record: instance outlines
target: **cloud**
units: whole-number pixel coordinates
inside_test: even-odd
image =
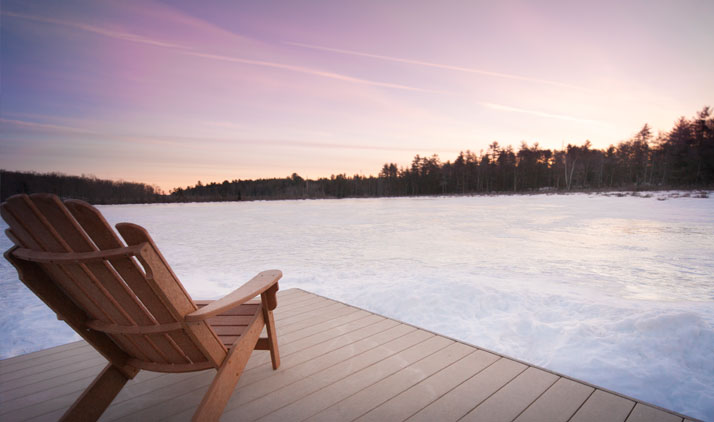
[[[25,128],[38,130],[43,131],[59,132],[70,133],[74,133],[93,134],[93,132],[83,129],[73,127],[29,121],[10,119],[0,118],[0,123],[9,124],[9,125],[18,126]]]
[[[204,53],[192,51],[182,51],[182,53],[193,56],[198,57],[215,60],[245,64],[279,69],[344,81],[346,82],[403,90],[429,93],[450,94],[449,92],[416,87],[406,85],[375,81],[353,77],[337,73],[319,70],[311,68],[281,63],[257,60],[243,58],[223,55]]]
[[[188,47],[163,41],[153,39],[130,33],[109,30],[107,29],[85,24],[67,21],[24,14],[6,11],[2,11],[2,15],[40,22],[71,27],[77,29],[121,40],[151,45],[161,47],[187,49]]]
[[[2,11],[2,15],[23,19],[64,26],[124,41],[138,43],[171,50],[176,53],[204,59],[277,69],[351,83],[407,91],[446,95],[460,95],[455,93],[394,83],[376,81],[308,67],[272,61],[258,60],[228,55],[204,52],[188,46],[147,37],[128,32],[107,29],[86,24],[7,11]],[[285,44],[305,48],[403,63],[510,79],[527,81],[576,89],[584,89],[575,86],[564,84],[558,82],[483,70],[373,54],[294,42],[285,42]],[[497,110],[530,114],[541,117],[572,121],[591,124],[599,122],[566,115],[530,110],[487,102],[479,102],[483,106]],[[66,131],[71,130],[76,131],[80,130],[59,126],[22,121],[2,119],[7,123],[28,126],[34,125],[36,129],[47,129]],[[352,149],[358,146],[347,146]]]
[[[352,83],[393,89],[428,93],[451,94],[448,92],[393,83],[368,80],[337,73],[289,64],[269,61],[255,60],[246,58],[195,51],[195,50],[187,46],[154,39],[126,32],[108,30],[100,27],[56,19],[4,11],[3,15],[40,22],[66,26],[120,40],[151,45],[158,47],[168,48],[183,54],[206,59],[279,69]]]
[[[31,131],[35,131],[55,133],[69,133],[77,135],[85,135],[94,138],[99,138],[110,141],[127,142],[143,145],[155,145],[169,147],[179,147],[183,148],[192,147],[202,150],[206,150],[206,143],[210,143],[226,145],[239,145],[259,147],[285,147],[317,149],[371,150],[376,151],[414,151],[412,147],[388,146],[333,142],[324,142],[307,140],[285,139],[262,139],[225,137],[227,138],[177,136],[173,135],[152,135],[107,133],[76,127],[19,120],[15,120],[0,118],[0,123],[8,124],[21,127]]]
[[[480,104],[485,107],[497,110],[529,114],[541,117],[551,118],[582,123],[602,125],[603,123],[595,120],[585,119],[567,115],[544,112],[541,111],[524,109],[515,107],[497,104],[485,102],[481,102]]]
[[[403,151],[410,152],[415,149],[411,147],[391,146],[386,146],[362,144],[351,144],[335,142],[323,142],[306,140],[284,139],[229,138],[192,137],[166,136],[168,135],[154,136],[144,136],[142,135],[121,137],[138,143],[149,141],[156,144],[160,143],[188,145],[196,145],[203,149],[205,148],[205,143],[213,143],[227,145],[239,145],[259,147],[270,147],[320,149],[361,150],[384,151]]]
[[[515,80],[519,80],[584,91],[588,91],[588,89],[555,81],[541,79],[523,76],[485,70],[424,61],[368,53],[336,48],[327,47],[309,44],[294,42],[285,42],[283,44],[316,50],[325,51],[341,54],[372,58],[382,60],[423,66],[468,73],[479,74],[488,76]]]

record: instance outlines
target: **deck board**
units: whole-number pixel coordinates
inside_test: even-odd
[[[280,291],[275,315],[282,364],[279,370],[272,371],[268,352],[258,351],[253,353],[221,419],[225,421],[261,420],[290,421],[433,421],[593,421],[605,420],[635,422],[641,421],[682,422],[684,416],[470,345],[342,303],[297,289]],[[86,343],[80,341],[0,361],[0,421],[56,421],[104,366],[105,360]],[[215,374],[214,369],[195,373],[163,374],[143,371],[122,390],[102,417],[103,421],[163,420],[189,421]]]
[[[641,403],[637,403],[627,420],[627,422],[682,422],[682,418]]]
[[[536,400],[522,413],[514,420],[517,422],[536,422],[540,421],[561,422],[568,421],[593,392],[594,388],[566,378],[560,378],[540,397]]]
[[[570,421],[577,422],[593,422],[604,421],[621,422],[626,420],[635,405],[633,401],[602,390],[596,390],[588,399],[573,417]]]
[[[431,403],[468,379],[472,377],[500,358],[492,353],[474,349],[472,353],[404,391],[357,419],[362,422],[369,421],[380,422],[378,421],[404,420],[413,415]]]
[[[443,349],[454,342],[445,338],[437,336],[430,337],[410,347],[392,355],[376,363],[351,374],[293,403],[267,415],[259,420],[280,422],[295,417],[299,420],[304,420],[318,412],[390,376],[405,367]]]
[[[309,419],[314,422],[322,421],[327,422],[339,420],[354,420],[381,404],[402,392],[411,386],[419,382],[468,354],[474,352],[472,347],[459,343],[454,343],[414,363],[354,394],[327,408]]]
[[[525,370],[527,366],[509,359],[501,358],[488,367],[428,405],[415,415],[407,420],[411,421],[456,421],[460,419]]]
[[[23,355],[0,361],[0,374],[4,380],[4,375],[24,368],[35,367],[38,362],[46,361],[48,356],[52,356],[51,362],[57,362],[65,358],[71,358],[79,351],[84,349],[95,350],[85,342],[79,341]]]
[[[460,420],[466,422],[484,421],[501,422],[511,422],[552,385],[557,381],[558,377],[551,373],[533,367],[529,367],[515,378]]]
[[[236,408],[227,409],[224,415],[239,420],[251,420],[260,418],[291,404],[354,373],[384,360],[426,340],[426,339],[435,336],[422,330],[411,330],[410,332],[376,347],[354,356],[302,379],[240,406]]]

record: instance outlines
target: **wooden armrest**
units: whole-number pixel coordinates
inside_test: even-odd
[[[268,270],[260,273],[254,277],[249,281],[234,291],[220,299],[214,301],[198,310],[184,316],[184,322],[198,322],[217,315],[248,301],[277,285],[278,280],[282,277],[282,272],[278,270]]]
[[[39,251],[23,248],[19,248],[15,249],[11,252],[13,256],[21,260],[40,263],[60,264],[67,263],[83,263],[116,258],[135,256],[140,255],[142,251],[147,245],[147,243],[140,244],[126,247],[88,252],[51,252]]]

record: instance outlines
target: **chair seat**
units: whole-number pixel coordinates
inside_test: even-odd
[[[260,305],[260,301],[251,301],[211,318],[207,319],[206,321],[216,333],[223,344],[227,347],[232,346],[236,341],[246,330],[256,314],[261,311]],[[199,309],[207,305],[213,301],[210,300],[193,301]]]

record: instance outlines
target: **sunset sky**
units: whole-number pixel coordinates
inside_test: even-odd
[[[493,141],[517,147],[524,141],[550,148],[590,140],[598,149],[631,137],[647,122],[656,132],[669,130],[680,115],[691,116],[705,105],[714,105],[714,0],[652,1],[302,1],[120,1],[2,1],[1,6],[0,168],[11,170],[56,171],[155,184],[167,191],[175,187],[225,180],[298,175],[315,178],[338,173],[376,175],[385,161],[407,166],[415,154],[438,154],[443,161],[454,159],[460,150],[480,151]]]

